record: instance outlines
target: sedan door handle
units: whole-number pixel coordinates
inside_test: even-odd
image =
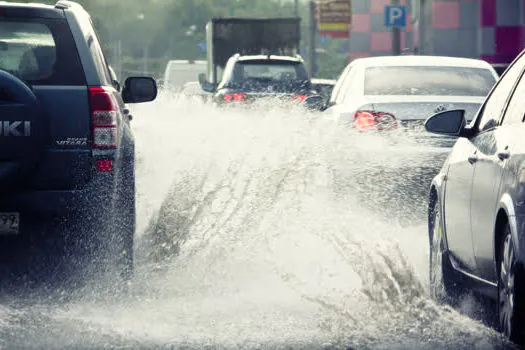
[[[504,150],[506,151],[499,152],[497,155],[499,159],[503,161],[504,160],[508,159],[510,156],[510,152],[508,150]]]
[[[477,162],[478,158],[476,153],[474,153],[474,154],[468,157],[468,160],[470,164],[475,164],[473,163]]]

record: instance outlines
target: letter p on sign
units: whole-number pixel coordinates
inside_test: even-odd
[[[395,27],[405,27],[406,25],[407,13],[406,6],[402,5],[386,5],[385,8],[385,26],[390,28]]]

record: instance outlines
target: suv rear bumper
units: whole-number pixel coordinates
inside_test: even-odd
[[[116,187],[113,174],[99,174],[88,183],[83,189],[73,190],[24,190],[4,195],[0,199],[0,211],[11,211],[28,212],[45,215],[66,215],[73,211],[89,211],[96,207],[103,206],[112,200],[112,194]]]
[[[72,234],[77,237],[100,232],[107,226],[111,219],[113,212],[113,203],[117,187],[112,174],[99,173],[83,190],[43,190],[19,191],[4,195],[0,199],[0,212],[19,213],[19,233],[14,235],[0,233],[0,238],[2,242],[14,241],[27,242],[27,239],[32,239],[37,237],[68,236]]]

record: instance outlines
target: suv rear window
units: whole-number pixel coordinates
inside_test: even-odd
[[[489,69],[468,67],[424,66],[392,66],[388,67],[370,67],[365,69],[364,95],[427,95],[450,96],[486,96],[496,82],[496,79]]]
[[[305,81],[309,79],[305,68],[303,64],[299,62],[271,60],[251,60],[238,62],[233,70],[232,78],[232,82],[239,82],[247,80],[281,81]]]
[[[0,69],[9,72],[30,85],[86,85],[85,78],[72,35],[67,24],[64,20],[49,20],[43,19],[38,21],[17,19],[11,20],[0,19]]]

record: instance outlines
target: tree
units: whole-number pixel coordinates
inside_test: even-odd
[[[79,0],[78,2],[89,12],[100,38],[109,61],[113,64],[115,44],[120,41],[122,46],[122,54],[130,71],[140,70],[145,48],[151,61],[151,66],[159,67],[155,74],[159,74],[168,59],[205,59],[205,53],[199,49],[199,44],[205,42],[205,25],[213,17],[235,16],[240,17],[281,17],[294,15],[293,2],[277,0]],[[337,53],[340,40],[334,40],[323,46],[327,53],[318,56],[319,74],[324,77],[334,77],[347,62],[347,55]],[[309,44],[307,40],[309,27],[308,4],[303,2],[299,10],[302,20],[302,48],[307,49]],[[56,0],[38,0],[43,3],[54,4]],[[19,0],[23,2],[33,2],[36,0]]]

